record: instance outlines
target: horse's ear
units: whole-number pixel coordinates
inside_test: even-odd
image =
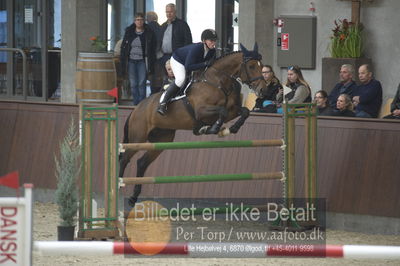
[[[254,52],[258,53],[258,46],[257,42],[255,42],[253,50]]]
[[[240,47],[242,52],[245,53],[249,52],[248,51],[242,44],[243,43],[240,43]]]

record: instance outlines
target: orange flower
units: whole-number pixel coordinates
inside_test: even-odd
[[[91,37],[90,38],[91,41],[96,41],[97,39],[97,37],[95,36],[93,36]]]
[[[346,35],[345,34],[341,34],[340,36],[340,40],[345,40],[346,39]]]

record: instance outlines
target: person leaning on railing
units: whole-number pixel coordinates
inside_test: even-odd
[[[345,94],[342,94],[338,97],[336,106],[337,110],[334,110],[333,114],[331,115],[336,116],[351,117],[355,117],[355,114],[353,110],[354,108],[353,104],[349,95]]]
[[[333,110],[330,105],[328,100],[328,96],[327,92],[323,90],[320,90],[316,92],[314,98],[314,102],[316,103],[318,111],[318,115],[324,116],[328,116],[333,115]]]

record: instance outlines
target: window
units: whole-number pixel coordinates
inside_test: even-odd
[[[201,34],[203,30],[208,29],[215,29],[215,0],[204,0],[200,1],[194,0],[187,0],[187,10],[186,14],[187,22],[191,30],[193,42],[201,42]],[[222,33],[218,33],[219,35]]]
[[[135,8],[134,5],[134,1],[128,0],[107,0],[107,29],[108,49],[113,50],[115,45],[118,41],[118,40],[123,38],[125,30],[125,28],[132,24],[134,19]]]
[[[158,22],[160,25],[167,21],[165,9],[167,4],[172,3],[176,4],[175,1],[176,0],[146,0],[146,12],[149,11],[153,11],[157,13],[158,17]]]

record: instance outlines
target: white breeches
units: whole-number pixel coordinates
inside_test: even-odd
[[[177,86],[181,88],[184,84],[186,77],[186,71],[184,65],[183,65],[177,61],[172,57],[170,59],[170,64],[174,74],[175,78],[175,83]]]

